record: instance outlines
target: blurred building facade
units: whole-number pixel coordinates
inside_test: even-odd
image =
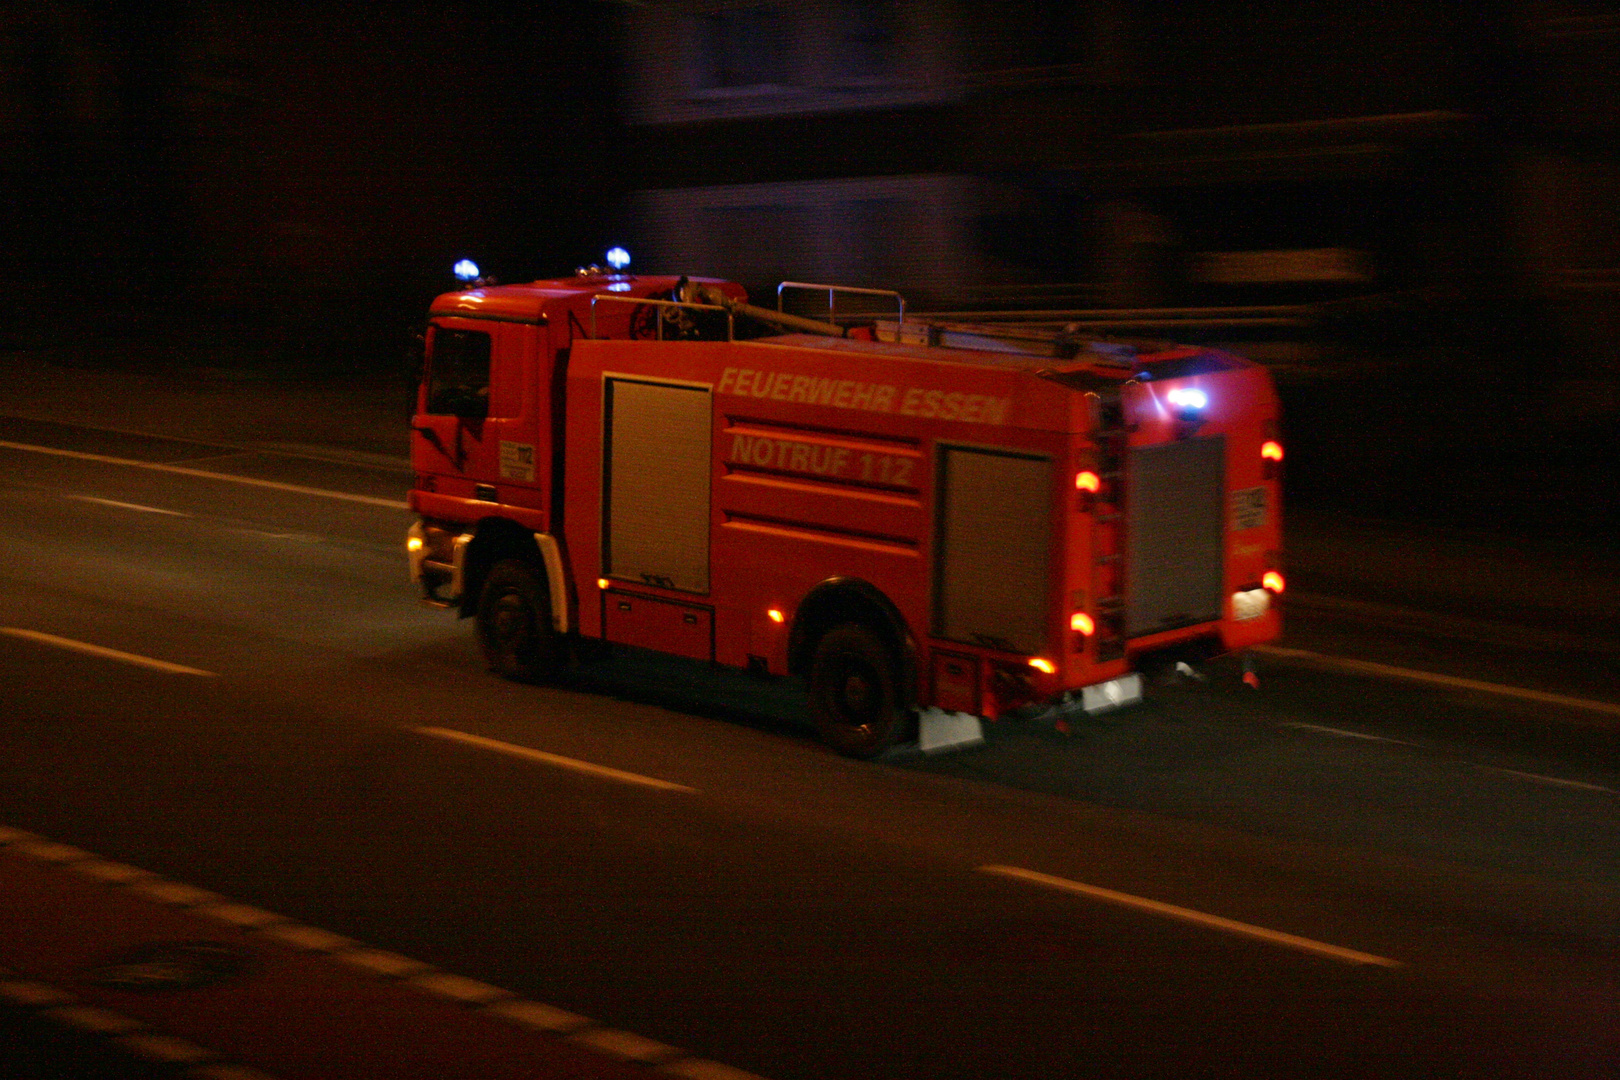
[[[1442,0],[1375,6],[1268,0],[1238,5],[1197,0],[1079,0],[1008,5],[982,0],[654,0],[625,9],[624,111],[643,188],[630,200],[643,263],[739,277],[757,288],[784,276],[898,288],[925,306],[1025,305],[1101,308],[1317,303],[1342,312],[1430,312],[1444,330],[1499,341],[1529,325],[1551,325],[1611,380],[1620,358],[1620,127],[1620,16],[1578,0],[1470,3]]]
[[[1355,317],[1407,319],[1405,330],[1558,353],[1566,380],[1591,382],[1596,409],[1620,365],[1620,15],[1595,0],[1426,0],[1360,7],[1317,0],[1032,0],[672,0],[400,5],[385,16],[363,6],[156,0],[140,5],[51,0],[12,7],[0,28],[0,188],[14,241],[0,250],[0,277],[23,299],[82,289],[129,313],[177,303],[255,318],[372,310],[390,298],[416,312],[455,258],[471,254],[504,278],[562,270],[627,240],[639,266],[736,277],[759,289],[785,277],[895,287],[927,307],[1026,304],[1095,308],[1314,303]]]

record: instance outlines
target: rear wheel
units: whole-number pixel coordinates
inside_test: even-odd
[[[528,563],[514,559],[499,561],[488,574],[481,592],[476,615],[479,640],[491,669],[508,678],[531,681],[543,678],[555,669],[560,644],[552,624],[549,590],[543,576]]]
[[[872,758],[899,741],[908,728],[909,716],[900,701],[896,675],[897,661],[893,648],[871,629],[858,623],[844,623],[828,631],[818,643],[809,676],[811,713],[822,739],[841,754],[859,758]]]

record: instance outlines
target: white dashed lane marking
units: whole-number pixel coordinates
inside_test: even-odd
[[[1620,704],[1553,693],[1342,657],[1331,656],[1306,650],[1267,645],[1253,647],[1253,651],[1260,654],[1299,662],[1318,667],[1489,694],[1620,718]]]
[[[86,495],[68,495],[67,497],[74,500],[138,512],[186,518],[192,515],[177,511]]]
[[[290,493],[352,502],[389,509],[409,509],[404,502],[325,489],[165,464],[0,440],[0,448],[67,458],[77,460],[135,468],[275,490]]]
[[[1402,745],[1416,746],[1420,744],[1394,738],[1349,730],[1300,722],[1284,722],[1279,726],[1295,728],[1338,737],[1380,742]]]
[[[414,730],[421,734],[477,747],[517,758],[538,762],[601,778],[663,790],[699,795],[698,789],[677,783],[562,756],[461,731],[436,727],[419,727]]]
[[[1398,968],[1403,966],[1402,962],[1158,901],[1012,866],[986,865],[978,868],[981,872],[1036,884],[1117,905],[1296,950],[1353,964]]]
[[[29,629],[10,627],[0,627],[1,634],[83,654],[168,673],[208,677],[216,677],[216,673],[137,654],[122,651]]]
[[[1475,767],[1483,770],[1512,776],[1539,783],[1579,790],[1591,791],[1613,795],[1620,794],[1616,789],[1602,785],[1487,765],[1476,764]]]
[[[1589,791],[1613,795],[1620,794],[1616,789],[1598,784],[1517,770],[1475,762],[1468,762],[1472,767],[1482,771],[1511,776],[1528,781],[1571,789]],[[1434,749],[1422,743],[1398,739],[1361,732],[1299,722],[1282,722],[1279,726],[1309,731],[1341,738],[1347,738],[1426,749]]]

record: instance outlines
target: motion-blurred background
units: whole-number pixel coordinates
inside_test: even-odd
[[[1008,4],[974,0],[700,0],[357,4],[159,0],[141,4],[60,1],[10,6],[0,27],[0,199],[10,220],[0,263],[8,300],[0,350],[44,353],[67,367],[186,364],[294,375],[402,369],[411,329],[462,256],[504,281],[565,273],[624,243],[640,268],[730,277],[767,298],[780,278],[899,288],[915,309],[1057,311],[1104,334],[1226,343],[1275,367],[1288,405],[1290,498],[1379,514],[1594,534],[1615,525],[1620,330],[1620,17],[1610,5],[1578,0],[1424,0],[1371,6],[1300,0],[1086,0]]]

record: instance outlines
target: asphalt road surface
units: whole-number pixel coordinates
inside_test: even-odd
[[[796,688],[643,655],[594,658],[551,687],[510,684],[486,674],[467,624],[414,602],[402,556],[404,471],[366,455],[197,442],[0,418],[0,827],[0,1031],[22,1076],[406,1076],[405,1060],[437,1076],[646,1074],[803,1080],[1121,1077],[1599,1077],[1619,1075],[1620,703],[1611,640],[1318,595],[1291,604],[1287,651],[1261,656],[1261,689],[1244,688],[1229,664],[1150,690],[1146,705],[1103,718],[992,724],[982,747],[930,757],[902,751],[874,764],[837,759],[809,737]],[[102,977],[142,948],[204,942],[240,961],[212,985],[128,988]]]

